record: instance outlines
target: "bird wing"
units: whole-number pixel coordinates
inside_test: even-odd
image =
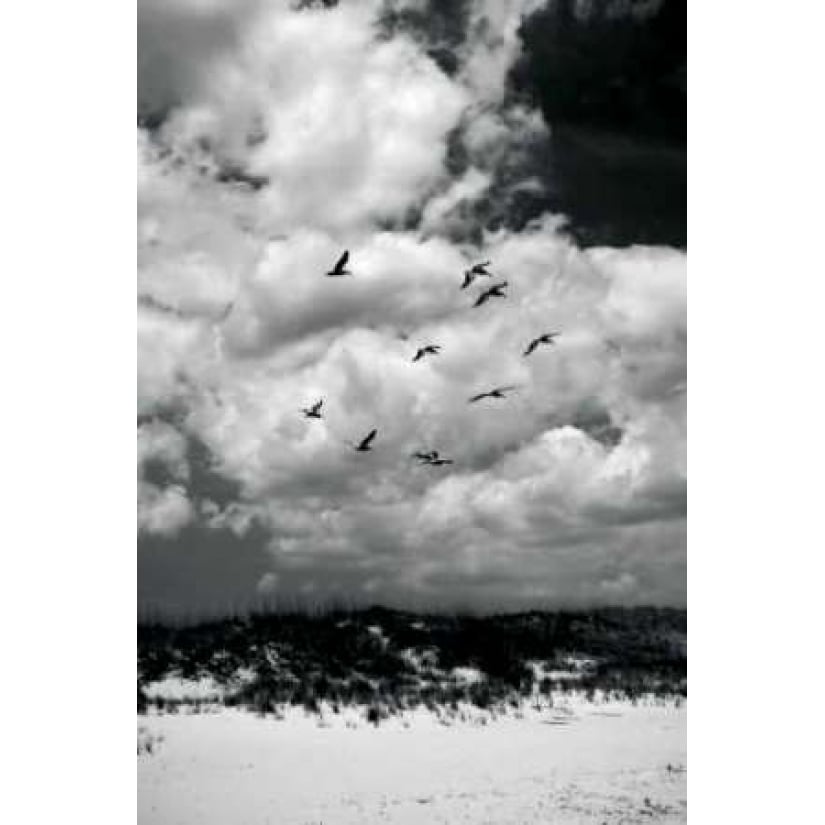
[[[531,341],[524,353],[524,356],[528,356],[537,348],[538,344],[538,339]]]
[[[339,272],[343,270],[347,263],[349,258],[349,253],[347,249],[341,256],[334,267],[334,271]]]
[[[320,410],[323,404],[323,400],[319,400],[314,406],[313,404],[312,411],[317,414]]]
[[[473,306],[478,307],[489,299],[490,295],[490,289],[480,294]]]
[[[364,448],[368,447],[377,434],[377,429],[373,429],[363,440],[359,446],[359,448]]]
[[[413,359],[412,359],[414,362],[420,360],[423,356],[423,350],[419,349]]]
[[[473,275],[470,271],[464,273],[464,281],[460,288],[463,289],[467,288],[471,284],[474,279]]]
[[[478,401],[484,398],[489,396],[489,392],[484,392],[472,397],[469,399],[469,403],[473,403]]]

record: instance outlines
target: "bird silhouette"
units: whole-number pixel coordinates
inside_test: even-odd
[[[425,452],[423,451],[417,451],[412,454],[412,458],[417,458],[421,463],[426,464],[438,458],[438,452],[434,450]]]
[[[371,450],[371,444],[377,434],[377,429],[373,429],[357,446],[354,445],[355,451],[366,452]]]
[[[507,286],[507,281],[504,281],[492,286],[480,294],[473,306],[476,307],[480,306],[490,299],[494,297],[502,298],[507,297],[503,291]]]
[[[491,273],[486,270],[486,267],[491,263],[488,261],[478,264],[476,264],[472,267],[464,272],[464,280],[460,288],[465,289],[472,284],[476,277],[482,276],[489,277],[493,277]]]
[[[426,345],[426,346],[419,348],[411,361],[416,362],[428,355],[435,355],[439,353],[441,348],[439,345]]]
[[[502,399],[506,397],[505,393],[517,388],[514,386],[503,386],[477,395],[472,397],[468,400],[468,403],[475,403],[485,398],[497,398]]]
[[[539,336],[531,341],[523,354],[525,356],[532,354],[539,345],[544,344],[550,345],[555,343],[555,339],[561,333],[555,332],[551,332]]]
[[[453,460],[449,459],[441,458],[439,452],[435,450],[425,452],[417,451],[411,455],[415,458],[418,458],[422,465],[435,466],[441,466],[453,464]]]
[[[349,258],[349,251],[345,251],[338,260],[332,270],[329,271],[325,274],[329,277],[338,277],[353,274],[345,268]]]
[[[306,418],[312,418],[321,419],[322,415],[320,411],[323,404],[323,398],[315,403],[315,404],[308,408],[301,410]]]

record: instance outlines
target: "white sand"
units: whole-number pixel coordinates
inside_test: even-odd
[[[471,722],[443,725],[426,713],[391,719],[376,729],[354,715],[331,717],[326,727],[296,709],[281,721],[227,709],[215,714],[138,717],[139,742],[152,742],[151,753],[144,749],[138,757],[139,824],[192,825],[370,825],[374,823],[453,823],[509,825],[587,823],[686,823],[686,708],[652,704],[635,707],[628,703],[590,704],[569,700],[565,706],[539,712],[526,710],[522,719],[508,717],[483,725]]]

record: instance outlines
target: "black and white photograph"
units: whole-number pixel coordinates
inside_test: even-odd
[[[137,0],[137,820],[140,825],[623,825],[687,823],[687,72],[686,0]]]

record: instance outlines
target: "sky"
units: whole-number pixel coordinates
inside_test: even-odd
[[[684,245],[637,243],[581,245],[571,219],[550,195],[554,125],[529,96],[514,94],[510,77],[525,56],[520,28],[542,10],[543,0],[471,0],[443,5],[437,15],[425,0],[306,3],[241,0],[138,0],[137,176],[138,598],[142,611],[216,613],[255,605],[382,604],[416,608],[483,611],[610,604],[684,605],[686,596],[686,257]],[[460,290],[464,269],[481,260],[507,285],[507,297],[472,306],[488,278]],[[442,467],[419,466],[410,453],[434,448],[455,462]],[[507,398],[467,404],[472,395],[503,384],[516,387]],[[324,277],[344,249],[350,250],[350,278]],[[559,330],[557,344],[522,355],[532,337]],[[378,429],[372,451],[358,454],[350,444]],[[300,410],[323,397],[323,420],[306,419]],[[439,355],[412,362],[418,346],[440,344]]]

